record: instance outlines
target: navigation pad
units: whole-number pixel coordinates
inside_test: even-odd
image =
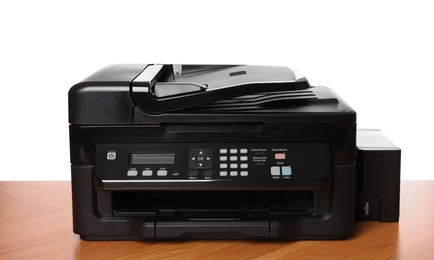
[[[212,169],[212,158],[213,150],[211,149],[190,149],[189,152],[189,161],[188,165],[189,169]]]

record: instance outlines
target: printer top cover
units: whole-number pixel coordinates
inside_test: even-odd
[[[132,65],[115,65],[104,68],[72,87],[69,93],[69,112],[74,231],[84,239],[263,239],[332,239],[348,237],[354,231],[356,184],[356,113],[341,99],[328,88],[311,86],[303,76],[285,67],[232,65],[186,65],[136,64]]]

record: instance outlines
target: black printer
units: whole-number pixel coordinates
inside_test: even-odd
[[[69,92],[69,121],[74,233],[87,240],[166,240],[189,239],[345,239],[354,233],[356,220],[399,221],[400,150],[377,130],[356,130],[356,112],[327,87],[312,87],[302,75],[286,67],[229,65],[134,64],[130,65],[113,65],[102,69],[71,88]]]

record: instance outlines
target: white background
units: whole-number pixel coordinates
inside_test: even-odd
[[[358,112],[358,128],[379,128],[402,150],[402,179],[434,179],[433,168],[434,150],[432,115],[434,99],[432,95],[434,67],[434,8],[426,1],[321,1],[168,1],[21,1],[17,0],[0,2],[0,180],[66,180],[70,179],[67,104],[67,92],[71,86],[102,67],[114,63],[232,63],[293,66],[301,70],[313,85],[325,85],[331,87]]]

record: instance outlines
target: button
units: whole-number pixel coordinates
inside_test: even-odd
[[[197,177],[198,175],[198,171],[194,170],[190,170],[189,172],[188,170],[188,176],[191,177]]]
[[[248,168],[248,164],[244,163],[239,166],[243,169],[244,169]]]
[[[127,171],[127,176],[137,176],[138,173],[136,169],[132,169]]]
[[[235,154],[239,151],[236,149],[230,149],[230,152],[231,154]]]
[[[189,151],[189,155],[188,168],[192,170],[199,169],[212,169],[212,158],[213,150],[211,149],[190,149]]]
[[[142,172],[142,176],[152,176],[153,172],[152,170],[143,170]]]
[[[220,149],[220,154],[226,154],[228,150],[224,148],[222,149]]]
[[[220,158],[220,161],[227,161],[227,156],[220,156],[219,160]]]
[[[241,171],[240,174],[242,176],[248,176],[248,171]]]
[[[278,166],[272,166],[270,170],[271,171],[271,175],[275,176],[279,176],[280,174],[280,167]]]
[[[276,153],[275,155],[275,159],[278,160],[284,160],[286,157],[285,153]]]
[[[211,177],[213,175],[213,171],[209,170],[205,170],[203,173],[203,176],[206,177]]]
[[[246,156],[240,156],[240,161],[247,161],[248,159],[248,157]]]
[[[291,166],[283,166],[281,167],[282,173],[282,175],[285,176],[291,176],[292,174],[292,170]]]
[[[220,171],[219,174],[221,176],[227,176],[227,171]]]
[[[227,168],[227,164],[220,164],[220,168],[225,169]]]
[[[249,149],[240,149],[240,153],[243,154],[247,154],[248,150]]]
[[[167,170],[158,170],[157,172],[157,176],[167,176]]]
[[[116,151],[108,151],[106,157],[107,160],[115,160],[116,158]]]
[[[230,161],[237,161],[238,159],[238,157],[236,156],[230,156]]]
[[[230,168],[233,169],[234,169],[238,168],[238,164],[230,164]]]
[[[230,176],[237,176],[238,174],[238,172],[236,171],[230,171]]]

